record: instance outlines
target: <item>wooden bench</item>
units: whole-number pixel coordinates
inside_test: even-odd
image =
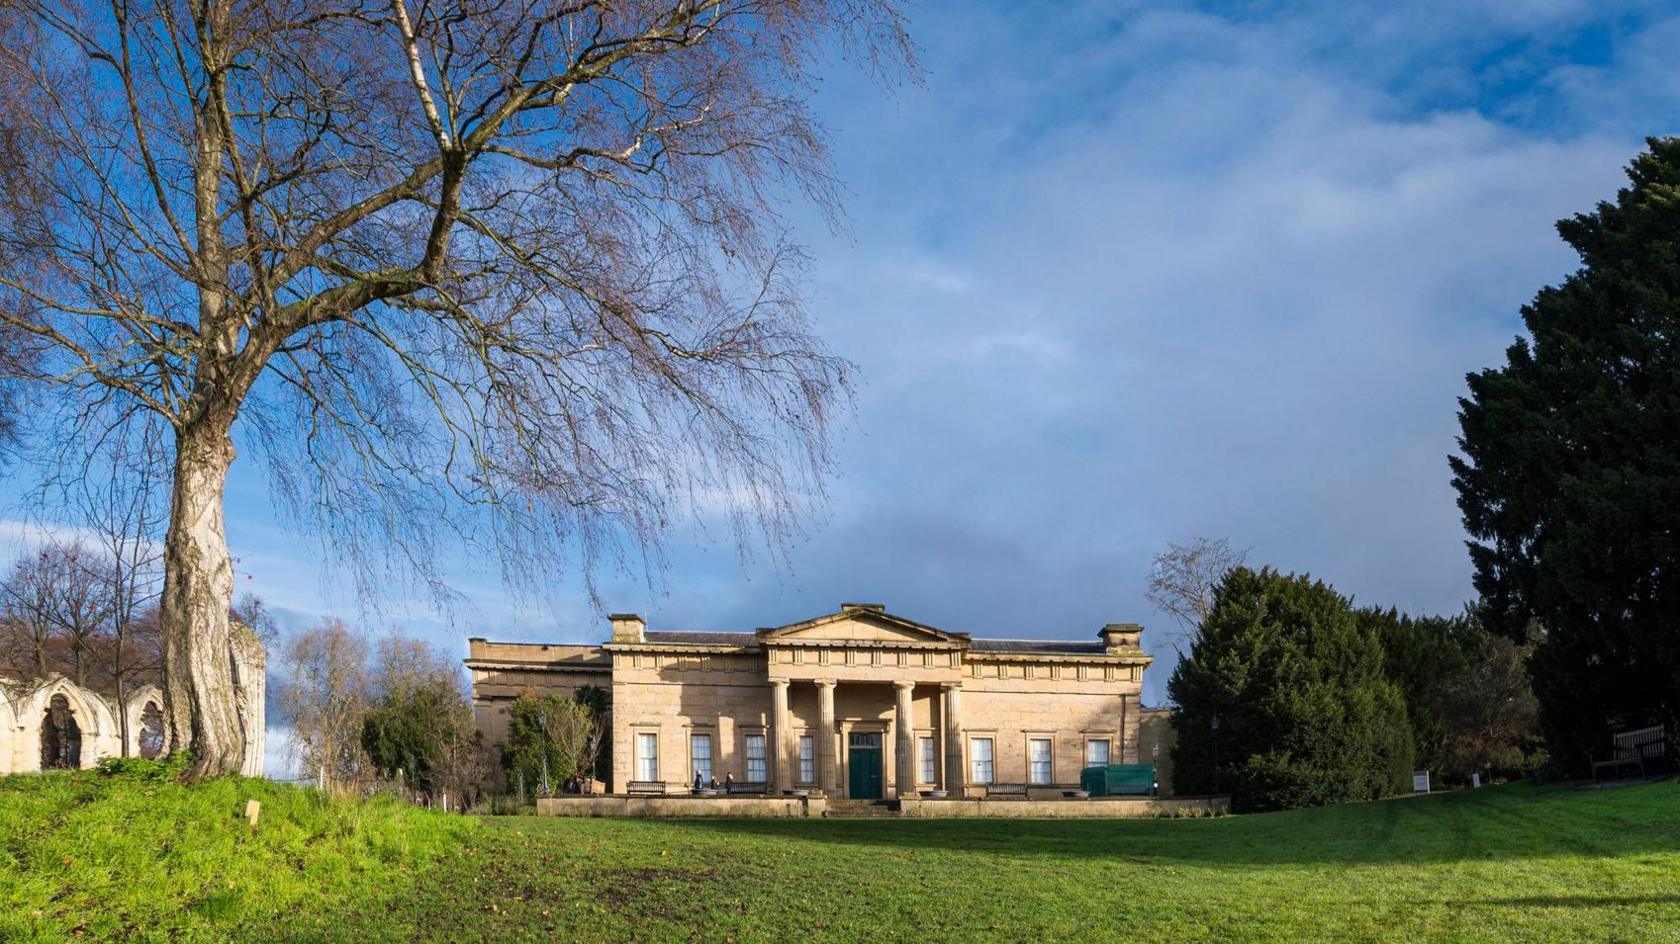
[[[1616,732],[1612,737],[1612,750],[1610,758],[1591,761],[1594,782],[1599,781],[1601,771],[1629,770],[1637,768],[1641,779],[1649,777],[1651,770],[1664,768],[1671,758],[1666,730],[1662,724],[1643,728]]]
[[[769,785],[764,781],[735,781],[726,784],[726,791],[727,795],[748,794],[767,794]]]
[[[627,795],[642,795],[663,796],[668,794],[668,785],[661,781],[630,781],[627,785]]]

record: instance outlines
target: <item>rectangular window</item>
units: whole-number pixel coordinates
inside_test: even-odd
[[[637,779],[643,781],[655,781],[659,780],[658,767],[658,733],[638,733],[636,739],[636,761]]]
[[[712,739],[710,734],[692,734],[690,740],[691,770],[691,777],[698,776],[703,783],[709,783],[713,775]]]
[[[1052,782],[1052,743],[1050,739],[1029,738],[1029,782],[1033,784],[1048,784]]]
[[[1110,741],[1106,739],[1099,740],[1087,740],[1086,745],[1086,751],[1087,755],[1086,766],[1105,766],[1109,763],[1110,751]]]
[[[918,739],[919,755],[919,782],[931,784],[937,781],[936,771],[935,740],[932,736],[923,736]]]
[[[814,735],[801,735],[799,739],[798,747],[799,753],[799,780],[803,783],[815,783]]]
[[[993,738],[975,738],[971,740],[971,781],[976,784],[989,784],[993,782]]]
[[[762,734],[747,734],[745,738],[746,780],[750,782],[767,782],[766,745],[766,737]]]

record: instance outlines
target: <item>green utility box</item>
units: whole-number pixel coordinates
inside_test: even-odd
[[[1086,767],[1081,774],[1081,788],[1093,797],[1131,795],[1150,796],[1155,794],[1155,766],[1148,764],[1110,764]]]

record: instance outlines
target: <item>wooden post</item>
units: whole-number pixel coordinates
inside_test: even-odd
[[[259,801],[255,799],[249,799],[246,805],[245,815],[251,827],[255,828],[258,823],[261,805]]]

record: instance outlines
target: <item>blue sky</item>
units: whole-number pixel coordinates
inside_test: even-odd
[[[1612,194],[1645,135],[1672,132],[1680,90],[1680,19],[1657,5],[1463,0],[1452,3],[922,3],[911,12],[927,75],[921,84],[885,90],[843,64],[828,70],[817,97],[849,195],[841,233],[797,206],[789,218],[814,255],[811,305],[820,333],[862,371],[855,412],[844,421],[828,509],[786,555],[739,554],[726,533],[698,519],[671,536],[667,565],[652,576],[603,574],[607,609],[642,612],[656,628],[744,629],[793,621],[860,599],[942,627],[992,636],[1090,638],[1105,621],[1164,622],[1142,599],[1149,559],[1169,541],[1225,535],[1258,562],[1321,576],[1360,600],[1421,612],[1455,612],[1472,592],[1447,464],[1464,373],[1496,362],[1519,327],[1518,306],[1575,265],[1551,223]],[[441,615],[397,595],[366,614],[346,583],[323,571],[312,539],[285,531],[273,515],[260,470],[242,462],[231,481],[228,522],[244,590],[265,595],[291,629],[336,612],[378,630],[396,625],[464,655],[466,636],[594,642],[608,629],[576,580],[524,601],[466,560],[451,567],[464,604]],[[1169,667],[1164,660],[1147,681],[1146,700],[1160,701]],[[21,528],[0,526],[0,542],[22,545]]]

